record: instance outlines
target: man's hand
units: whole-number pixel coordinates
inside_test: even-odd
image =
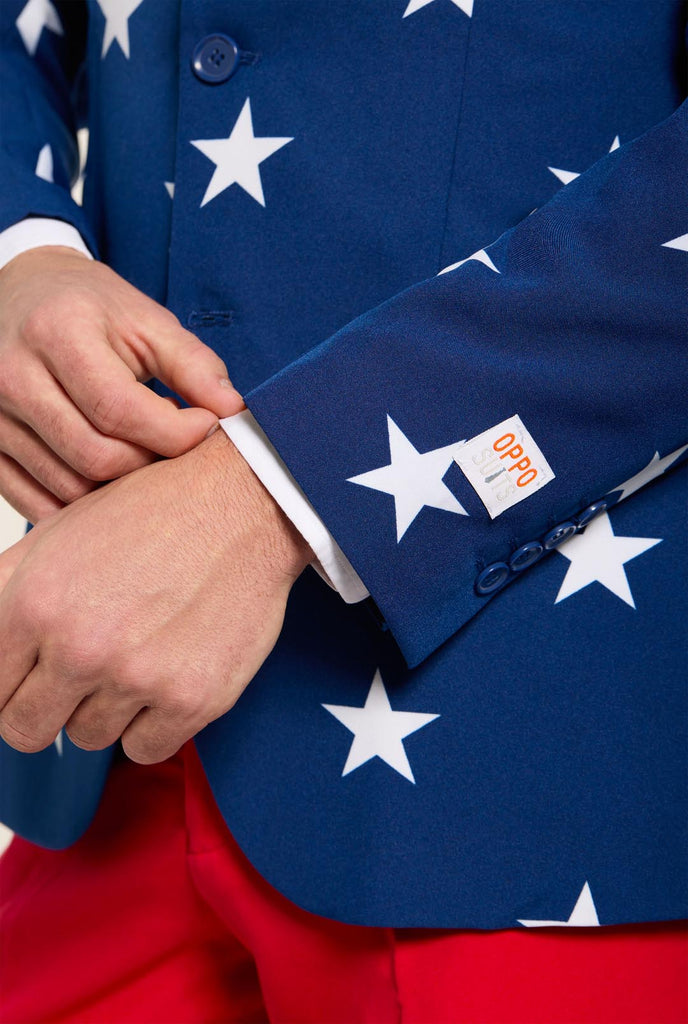
[[[135,762],[152,763],[171,756],[185,741],[232,706],[270,652],[280,632],[289,589],[313,554],[223,432],[219,431],[191,453],[141,469],[85,496],[43,522],[0,557],[0,736],[19,751],[39,751],[50,744],[64,724],[72,741],[86,749],[100,749],[122,737],[124,750]]]
[[[240,397],[230,384],[224,362],[196,337],[181,327],[174,315],[136,289],[104,265],[68,248],[48,246],[23,252],[0,271],[0,494],[33,523],[93,489],[98,482],[114,479],[155,460],[159,456],[175,457],[190,450],[206,436],[218,417],[231,415],[244,407]],[[182,410],[141,383],[156,376],[195,408]]]

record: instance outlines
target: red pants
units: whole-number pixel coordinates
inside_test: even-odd
[[[237,847],[217,811],[192,744],[164,765],[143,768],[123,761],[114,768],[98,816],[84,838],[69,850],[51,853],[16,839],[0,862],[3,997],[1,1020],[6,1024],[22,1021],[190,1024],[197,1022],[292,1022],[302,1024],[610,1024],[684,1024],[688,1019],[688,947],[685,928],[677,923],[606,929],[555,929],[490,932],[366,928],[341,924],[303,912],[275,891],[252,868]]]

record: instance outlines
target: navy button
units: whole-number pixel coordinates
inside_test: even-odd
[[[550,550],[558,546],[571,537],[576,533],[578,528],[575,522],[571,521],[567,521],[557,525],[545,535],[542,542],[545,550]]]
[[[487,595],[499,589],[506,581],[510,574],[509,567],[503,562],[495,562],[488,566],[480,573],[475,582],[475,590],[480,595]]]
[[[606,510],[608,506],[606,501],[600,500],[593,503],[578,516],[576,518],[578,528],[581,529],[586,526],[596,516]]]
[[[540,542],[534,541],[525,544],[516,549],[511,556],[508,564],[513,572],[520,572],[536,562],[541,557],[544,552],[543,546]]]
[[[197,78],[204,82],[211,84],[219,84],[230,78],[234,73],[239,63],[239,48],[234,40],[224,34],[213,34],[200,41],[195,48],[192,57],[192,69]]]

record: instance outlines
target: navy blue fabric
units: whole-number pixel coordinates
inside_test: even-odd
[[[601,5],[575,0],[475,0],[472,15],[452,0],[433,0],[405,15],[409,1],[144,0],[127,20],[128,56],[117,38],[103,51],[107,22],[98,4],[64,4],[64,37],[45,27],[32,57],[15,27],[24,0],[0,3],[2,98],[0,228],[33,213],[73,222],[111,267],[169,308],[223,357],[259,422],[364,580],[389,629],[368,602],[347,607],[309,569],[292,591],[283,636],[235,709],[196,738],[219,807],[246,854],[270,882],[301,906],[342,920],[395,926],[518,927],[521,920],[568,921],[581,892],[589,892],[601,924],[682,917],[687,910],[684,518],[685,367],[687,252],[665,244],[686,235],[686,142],[684,5],[674,0],[617,0]],[[421,453],[474,436],[516,413],[521,417],[556,474],[544,488],[492,521],[457,465],[443,479],[468,516],[424,507],[397,543],[394,497],[346,481],[389,462],[388,414]],[[0,746],[4,814],[14,827],[47,846],[72,843],[96,805],[109,754],[82,755],[75,775],[72,748],[25,757]],[[490,598],[475,594],[477,574],[607,495],[611,508],[570,542],[636,537],[610,577],[574,582],[573,547],[547,555]],[[292,139],[259,164],[265,206],[235,183],[203,204],[214,166],[192,141],[227,138],[249,99],[254,135]],[[353,735],[334,711],[361,708],[382,686],[393,711],[435,715],[389,750],[351,768]],[[191,58],[200,41],[219,32],[237,41],[241,63],[228,81],[209,85],[194,75]],[[85,108],[91,137],[82,210],[70,201],[66,187],[75,165],[71,130]],[[616,504],[623,483],[645,468],[657,453],[666,460],[661,477]],[[55,184],[35,177],[36,156],[48,142],[56,160]],[[493,266],[473,259],[439,277],[437,272],[483,248]],[[565,187],[551,167],[581,174]]]

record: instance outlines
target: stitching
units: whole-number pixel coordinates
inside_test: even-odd
[[[200,326],[219,325],[228,326],[232,324],[234,319],[234,312],[230,310],[228,311],[204,310],[195,310],[190,312],[187,321],[187,327]]]

